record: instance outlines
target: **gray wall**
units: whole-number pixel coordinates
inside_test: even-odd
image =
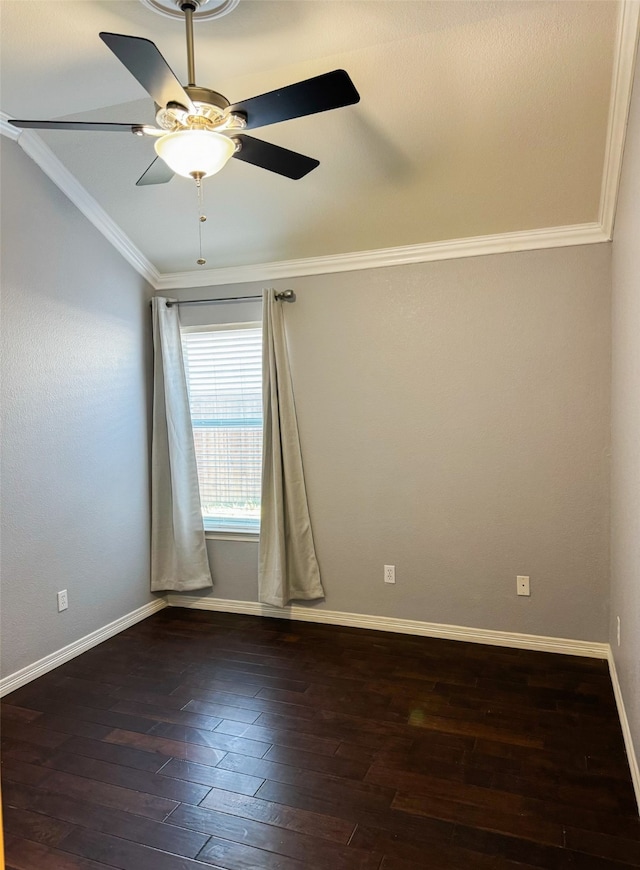
[[[636,751],[640,753],[640,64],[636,71],[633,99],[627,137],[613,244],[613,282],[612,431],[611,617],[610,641]],[[617,644],[617,616],[621,618],[621,645]]]
[[[2,634],[2,674],[7,675],[86,635],[149,601],[148,403],[149,333],[148,286],[12,141],[2,140],[2,567],[1,584]],[[56,592],[68,589],[69,611],[57,613]]]
[[[388,268],[275,282],[278,289],[294,286],[299,300],[285,310],[312,521],[326,595],[320,608],[603,642],[607,638],[610,366],[610,246],[606,244]],[[256,601],[257,544],[210,540],[215,597]],[[172,292],[180,299],[259,292],[260,284]],[[516,597],[516,574],[531,575],[532,597]],[[213,319],[215,309],[183,309],[186,318]],[[384,563],[397,565],[397,585],[383,584]]]

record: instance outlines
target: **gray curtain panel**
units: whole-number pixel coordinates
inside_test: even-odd
[[[151,591],[187,591],[211,587],[212,581],[207,555],[200,500],[197,470],[177,305],[168,307],[164,296],[152,299],[154,358],[152,449]]]
[[[275,297],[275,290],[263,291],[263,446],[262,501],[259,560],[259,601],[281,607],[296,599],[318,599],[324,596],[314,545],[306,492],[294,400],[285,335],[283,306]]]

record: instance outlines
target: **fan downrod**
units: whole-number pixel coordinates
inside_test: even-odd
[[[187,54],[188,82],[184,89],[196,109],[196,114],[190,113],[182,105],[171,103],[164,108],[157,106],[156,121],[162,130],[174,131],[178,129],[233,130],[245,129],[246,119],[238,113],[228,114],[230,104],[226,97],[211,89],[200,87],[196,84],[193,16],[200,5],[200,0],[178,0],[178,4],[185,17],[186,42]]]
[[[196,87],[195,74],[195,57],[194,46],[193,23],[193,13],[197,10],[198,6],[197,0],[185,0],[180,7],[185,16],[187,52],[188,78],[188,87]]]

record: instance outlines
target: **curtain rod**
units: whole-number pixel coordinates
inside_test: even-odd
[[[241,302],[259,300],[263,299],[261,295],[250,295],[251,296],[217,298],[207,299],[169,301],[166,303],[167,307],[186,305],[211,304],[234,302]],[[275,293],[275,297],[277,301],[296,302],[296,296],[294,291],[290,289]]]

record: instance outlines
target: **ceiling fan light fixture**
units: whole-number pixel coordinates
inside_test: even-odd
[[[216,173],[221,170],[234,153],[236,149],[235,143],[225,135],[208,130],[181,130],[161,136],[154,144],[157,154],[175,173],[185,177],[205,177]]]

